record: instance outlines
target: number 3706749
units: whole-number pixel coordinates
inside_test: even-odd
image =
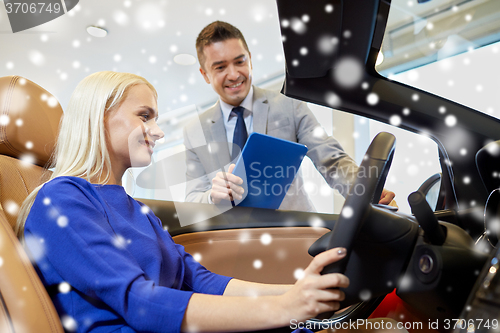
[[[461,319],[444,319],[444,329],[467,329],[471,328],[476,329],[490,329],[497,330],[499,327],[499,321],[496,319],[467,319],[469,320]]]
[[[30,13],[32,14],[46,12],[50,13],[54,12],[55,13],[59,13],[62,9],[61,4],[57,3],[51,4],[53,3],[45,3],[41,2],[37,3],[31,3],[29,4],[24,2],[20,3],[5,3],[6,9],[8,14],[15,13],[21,13],[26,14]]]

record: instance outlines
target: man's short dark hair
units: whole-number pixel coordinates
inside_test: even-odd
[[[230,39],[237,39],[241,40],[246,50],[250,53],[247,44],[243,35],[239,29],[228,23],[221,21],[215,21],[206,26],[199,34],[196,40],[196,47],[198,59],[201,66],[204,70],[204,65],[205,57],[203,52],[205,47],[210,45],[214,43],[224,41]]]

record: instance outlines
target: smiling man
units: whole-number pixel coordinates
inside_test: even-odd
[[[251,54],[242,33],[235,27],[225,22],[215,21],[204,28],[197,37],[196,46],[201,74],[219,96],[219,100],[215,105],[199,116],[199,120],[188,125],[184,130],[184,142],[187,149],[187,178],[186,201],[218,204],[224,200],[242,199],[243,194],[242,179],[230,173],[235,165],[231,165],[226,173],[221,172],[221,168],[235,162],[238,154],[243,147],[249,134],[255,132],[303,144],[308,147],[308,156],[331,187],[346,195],[358,169],[357,165],[344,151],[336,139],[327,135],[305,103],[287,97],[277,92],[261,89],[252,85],[252,69]],[[299,172],[279,208],[289,210],[314,211],[314,207],[305,192],[303,180]],[[380,203],[389,204],[394,197],[394,193],[384,190]],[[212,149],[199,149],[208,145],[212,144]]]

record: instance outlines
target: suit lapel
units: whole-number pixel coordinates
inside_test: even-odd
[[[219,102],[218,102],[207,112],[211,112],[208,114],[209,118],[208,125],[210,129],[211,135],[212,140],[206,143],[217,143],[217,156],[221,166],[228,164],[231,160],[228,147],[226,131]]]
[[[254,96],[253,119],[253,131],[259,133],[263,134],[267,134],[267,124],[269,108],[267,97],[264,90],[261,89],[254,86]]]
[[[231,160],[227,140],[227,136],[221,109],[219,100],[213,107],[207,110],[208,124],[212,140],[206,143],[213,142],[218,143],[217,156],[222,166],[228,164]],[[267,134],[267,124],[269,109],[269,105],[265,91],[254,86],[254,96],[253,119],[253,131],[262,134]]]

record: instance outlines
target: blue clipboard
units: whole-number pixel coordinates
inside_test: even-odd
[[[274,209],[278,209],[295,177],[298,172],[300,165],[308,150],[308,148],[304,145],[258,133],[252,133],[249,137],[236,163],[233,173],[243,179],[243,184],[242,186],[245,190],[242,200],[235,200],[236,205],[241,206]]]

